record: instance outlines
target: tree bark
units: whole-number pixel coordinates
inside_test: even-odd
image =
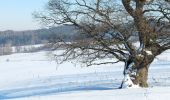
[[[148,67],[149,69],[148,65],[146,65],[144,66],[137,71],[136,77],[134,81],[134,84],[139,85],[141,87],[148,87],[148,82],[147,84],[148,76]]]
[[[150,65],[153,61],[154,60],[154,56],[152,55],[148,55],[146,54],[142,56],[141,55],[139,56],[133,57],[135,58],[130,58],[130,60],[127,60],[126,64],[125,65],[124,74],[124,78],[123,80],[120,88],[136,88],[137,86],[140,87],[148,87],[148,82],[147,84],[148,76],[148,70]]]

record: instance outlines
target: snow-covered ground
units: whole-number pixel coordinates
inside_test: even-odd
[[[114,65],[107,65],[87,67],[83,67],[78,63],[67,62],[61,65],[57,65],[57,63],[49,56],[47,51],[41,51],[43,52],[29,53],[21,53],[3,56],[0,56],[0,100],[5,100],[9,99],[16,100],[105,100],[103,99],[110,100],[168,100],[170,97],[170,51],[168,51],[163,54],[155,59],[154,63],[151,65],[149,73],[149,80],[148,80],[150,87],[146,89],[117,89],[120,85],[123,78],[122,73],[123,67],[123,63],[119,63]]]

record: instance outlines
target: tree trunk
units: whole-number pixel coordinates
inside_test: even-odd
[[[132,59],[128,59],[125,63],[124,72],[123,71],[124,77],[124,78],[120,87],[121,88],[131,88],[135,87],[134,83],[131,78],[132,74],[132,69],[134,65],[134,61],[133,63]]]
[[[137,71],[135,79],[133,82],[135,83],[133,84],[139,85],[141,87],[148,87],[148,82],[147,84],[148,76],[148,66],[146,66],[148,65],[144,66]]]
[[[126,64],[128,63],[125,64],[124,74],[124,78],[123,80],[120,88],[129,88],[144,87],[148,87],[148,82],[147,84],[148,76],[148,70],[150,65],[154,59],[152,56],[148,56],[146,54],[144,58],[141,58],[135,61],[138,63],[135,63],[134,61],[130,63]]]
[[[136,68],[137,69],[136,74],[136,75],[133,82],[141,87],[148,87],[148,82],[147,84],[148,76],[148,70],[150,65],[153,61],[155,57],[155,54],[154,56],[153,52],[150,51],[150,52],[145,48],[146,51],[143,51],[146,53],[142,56],[144,57],[140,57],[136,59],[135,69]]]

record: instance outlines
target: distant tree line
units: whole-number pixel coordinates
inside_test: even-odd
[[[49,42],[51,42],[57,38],[59,37],[67,41],[72,41],[78,39],[84,38],[84,36],[80,35],[76,30],[75,26],[71,25],[62,25],[64,26],[53,27],[46,29],[45,28],[43,29],[34,30],[20,31],[14,31],[10,30],[4,31],[0,31],[0,45],[12,44],[10,45],[15,46],[30,45],[37,44],[41,44]]]

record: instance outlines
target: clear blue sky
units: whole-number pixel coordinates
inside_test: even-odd
[[[40,28],[41,24],[40,26],[33,18],[32,13],[35,11],[40,11],[44,9],[45,5],[48,1],[49,0],[0,0],[0,31],[5,30],[24,30],[35,29]]]

